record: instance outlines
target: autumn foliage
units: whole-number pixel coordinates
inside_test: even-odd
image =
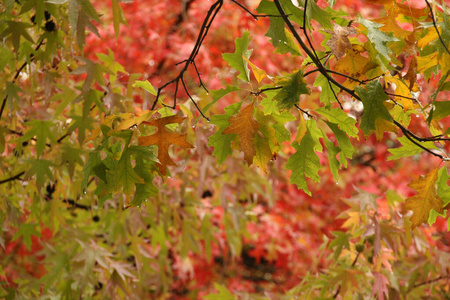
[[[0,102],[0,195],[0,298],[20,299],[447,299],[450,292],[450,235],[448,169],[450,145],[450,10],[446,1],[418,0],[317,1],[263,0],[110,1],[68,0],[7,0],[0,3]]]

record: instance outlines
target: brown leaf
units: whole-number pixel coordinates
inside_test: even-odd
[[[187,142],[186,138],[187,134],[179,134],[170,132],[165,129],[165,125],[173,123],[181,123],[186,117],[173,116],[169,116],[154,120],[150,122],[144,122],[148,125],[157,127],[158,131],[152,135],[148,136],[139,137],[139,145],[143,146],[156,145],[158,146],[158,158],[161,164],[158,164],[161,175],[166,175],[166,167],[169,165],[176,165],[170,157],[168,150],[170,145],[176,145],[181,147],[185,149],[188,148],[194,148],[191,144]]]
[[[329,40],[326,44],[330,47],[331,52],[335,55],[338,60],[343,57],[348,49],[352,49],[352,46],[347,36],[351,34],[355,34],[358,32],[354,28],[348,27],[343,27],[335,23],[333,27],[333,31],[327,29],[326,32],[331,34],[331,38]]]
[[[254,142],[255,135],[259,128],[259,123],[254,119],[253,115],[254,107],[253,103],[243,109],[237,114],[230,117],[229,121],[230,125],[223,131],[223,134],[236,134],[240,137],[239,147],[240,151],[244,152],[244,159],[249,165],[253,163],[253,158],[256,154]]]
[[[432,209],[441,214],[443,213],[443,203],[442,199],[438,196],[436,188],[436,182],[438,178],[438,169],[437,169],[424,176],[423,176],[417,180],[412,181],[408,186],[418,192],[416,195],[406,199],[404,207],[406,209],[413,210],[413,216],[411,217],[412,225],[412,229],[428,221],[429,214]]]

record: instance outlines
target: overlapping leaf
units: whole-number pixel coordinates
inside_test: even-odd
[[[160,172],[164,176],[167,172],[167,166],[171,165],[174,166],[176,165],[171,158],[169,154],[169,146],[176,145],[185,149],[194,148],[186,139],[187,134],[179,134],[167,131],[164,127],[168,124],[175,123],[180,123],[186,118],[177,116],[169,116],[167,117],[161,118],[145,123],[148,125],[157,127],[157,132],[149,136],[145,136],[139,137],[139,145],[143,146],[156,145],[158,148],[158,158],[159,162],[158,164]]]

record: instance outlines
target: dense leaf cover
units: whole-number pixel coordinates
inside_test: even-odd
[[[339,298],[446,299],[450,291],[449,176],[450,16],[449,3],[429,0],[301,1],[279,0],[243,1],[223,0],[147,1],[31,0],[0,2],[0,103],[0,192],[3,196],[0,205],[0,297],[8,299],[321,299]]]

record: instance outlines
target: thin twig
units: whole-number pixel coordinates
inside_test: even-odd
[[[295,104],[294,106],[303,113],[307,115],[311,120],[313,117],[309,112],[299,107],[299,105]]]
[[[427,5],[430,10],[432,21],[433,21],[433,25],[441,42],[443,46],[447,52],[449,54],[450,54],[450,50],[447,47],[443,40],[441,35],[438,30],[435,18],[432,8],[428,0],[425,0],[425,1]]]
[[[427,152],[433,155],[434,156],[439,157],[441,160],[446,161],[450,160],[448,157],[444,157],[443,155],[436,153],[429,149],[425,147],[415,140],[415,139],[419,138],[418,137],[412,134],[412,132],[405,128],[405,127],[395,120],[393,121],[396,126],[400,128],[403,133],[408,139],[409,140],[417,146]]]
[[[190,95],[184,81],[184,74],[187,70],[190,64],[193,64],[198,76],[200,80],[200,85],[208,92],[206,88],[200,78],[200,74],[195,64],[195,59],[198,54],[202,44],[209,31],[210,27],[216,16],[223,4],[223,0],[218,0],[211,6],[204,20],[197,38],[196,43],[190,54],[189,58],[177,64],[184,63],[184,66],[180,72],[177,77],[167,82],[158,88],[156,98],[154,101],[151,109],[154,110],[159,100],[160,95],[162,90],[168,86],[174,83],[176,84],[176,91],[177,93],[179,81],[181,81],[187,94],[199,112],[205,119],[209,120],[203,113],[196,103]],[[176,92],[174,98],[174,102],[172,106],[169,106],[162,103],[163,106],[170,107],[174,109],[176,106]]]
[[[210,121],[210,119],[204,115],[202,111],[198,106],[197,104],[189,93],[188,89],[187,88],[183,78],[181,78],[181,81],[185,90],[185,91],[190,99],[193,103],[202,116],[204,118],[208,121]]]
[[[412,286],[414,287],[411,288],[416,288],[422,286],[422,285],[426,285],[431,283],[439,281],[443,279],[450,279],[450,276],[440,276],[434,279],[430,280],[429,280],[422,282],[419,283]]]
[[[306,24],[307,14],[307,10],[308,0],[305,0],[304,8],[303,21],[303,26],[302,28],[304,32],[304,34],[314,54],[316,59],[320,62],[320,60],[317,54],[307,33]]]
[[[388,95],[401,98],[407,99],[417,102],[418,100],[416,98],[404,96],[393,93],[386,92],[384,92]]]
[[[262,93],[266,92],[267,91],[274,90],[278,90],[283,88],[283,86],[277,86],[279,87],[274,87],[261,89],[257,92],[252,92],[250,93],[257,97],[258,96]]]
[[[0,185],[6,183],[10,181],[12,181],[20,179],[20,178],[24,173],[25,175],[25,171],[23,171],[21,172],[16,175],[6,179],[0,181]]]
[[[230,0],[234,3],[240,7],[248,13],[257,21],[258,19],[258,17],[282,17],[279,15],[273,15],[259,14],[255,14],[251,12],[248,8],[238,2],[234,0]]]

